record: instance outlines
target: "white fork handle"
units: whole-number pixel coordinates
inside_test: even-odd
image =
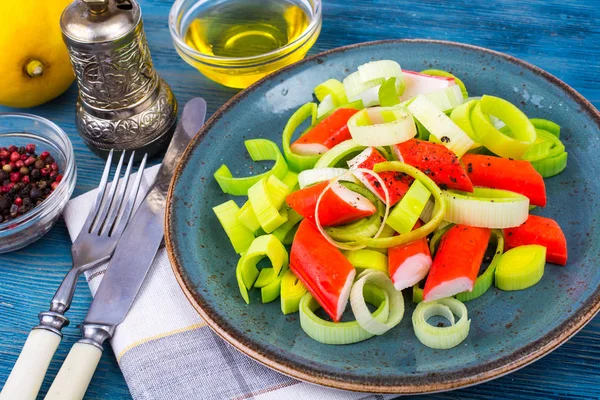
[[[84,396],[101,357],[102,351],[97,347],[87,343],[78,342],[74,344],[52,384],[44,400],[81,400]]]
[[[0,400],[35,400],[53,356],[61,340],[61,336],[55,333],[45,329],[33,329],[30,333],[18,358],[0,394]]]

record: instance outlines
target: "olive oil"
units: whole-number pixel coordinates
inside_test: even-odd
[[[241,88],[245,87],[269,73],[302,58],[316,39],[320,28],[308,40],[304,40],[288,51],[278,50],[299,38],[309,27],[311,20],[310,11],[305,9],[303,0],[228,0],[205,2],[197,10],[187,27],[184,38],[187,45],[209,58],[209,62],[201,62],[195,66],[212,79],[229,86]],[[252,65],[246,65],[238,58],[256,57]],[[214,59],[209,57],[218,57],[231,59]]]
[[[296,4],[274,0],[238,0],[225,2],[205,9],[190,23],[185,36],[186,43],[200,52],[207,55],[222,57],[247,57],[258,56],[278,49],[295,40],[308,27],[309,19],[305,11]]]

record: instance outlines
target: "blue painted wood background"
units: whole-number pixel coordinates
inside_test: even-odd
[[[394,0],[324,0],[322,33],[311,53],[349,44],[373,40],[399,38],[428,38],[458,41],[486,47],[513,55],[541,67],[568,83],[591,101],[596,107],[600,107],[600,12],[598,0],[512,0],[490,1],[455,0],[446,2],[435,0],[416,1]],[[5,381],[30,329],[37,321],[36,313],[47,309],[50,299],[70,265],[70,241],[62,220],[46,237],[25,249],[9,254],[0,255],[0,383]],[[539,361],[510,375],[474,387],[427,397],[436,399],[493,398],[545,399],[556,398],[600,398],[600,316],[597,316],[577,335],[557,350]],[[169,82],[181,105],[193,96],[202,96],[208,101],[210,115],[237,91],[210,82],[181,60],[173,48],[168,31],[167,18],[172,2],[168,0],[141,0],[146,32],[155,65],[162,76]],[[73,141],[79,173],[74,196],[90,190],[97,184],[104,163],[83,145],[74,126],[76,89],[74,85],[66,94],[48,104],[28,111],[49,118],[64,128]],[[106,350],[87,393],[88,399],[129,399],[130,395],[112,353]],[[51,366],[42,390],[44,395],[71,345],[78,339],[77,324],[83,320],[91,298],[85,283],[82,279],[69,316],[73,324],[64,330],[65,337]]]

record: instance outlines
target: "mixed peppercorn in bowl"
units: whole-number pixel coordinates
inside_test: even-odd
[[[33,242],[45,234],[54,224],[62,212],[73,191],[76,179],[76,170],[72,145],[64,131],[51,121],[33,115],[12,113],[0,113],[0,253],[16,250]]]

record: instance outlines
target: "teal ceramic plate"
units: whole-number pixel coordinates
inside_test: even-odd
[[[167,219],[167,243],[174,271],[189,300],[215,332],[250,357],[280,372],[302,380],[333,387],[366,392],[419,393],[447,390],[477,383],[509,373],[547,354],[573,335],[598,312],[600,305],[600,233],[596,228],[600,214],[598,203],[600,188],[596,168],[599,149],[600,113],[578,93],[556,78],[536,67],[506,55],[481,48],[454,43],[422,40],[400,40],[368,43],[339,48],[307,59],[270,76],[237,95],[213,115],[186,151],[171,187]],[[300,328],[297,315],[282,316],[278,301],[266,305],[260,304],[259,291],[252,291],[250,305],[246,305],[239,295],[234,272],[237,259],[211,208],[229,198],[220,191],[211,174],[224,162],[239,176],[262,171],[263,165],[254,165],[246,154],[243,143],[245,139],[263,137],[280,143],[281,132],[288,118],[295,109],[312,98],[312,88],[328,78],[342,78],[362,63],[380,59],[398,60],[403,68],[414,70],[434,68],[452,71],[464,81],[471,95],[494,94],[519,105],[529,116],[552,119],[563,127],[562,138],[569,153],[569,165],[564,173],[547,181],[548,207],[533,213],[555,218],[564,230],[569,244],[569,264],[565,267],[548,265],[541,282],[529,290],[508,293],[492,289],[482,297],[467,303],[472,322],[469,337],[458,347],[444,351],[425,348],[414,336],[410,317],[414,308],[408,295],[404,294],[407,311],[401,324],[383,336],[349,346],[326,346],[313,341]]]

